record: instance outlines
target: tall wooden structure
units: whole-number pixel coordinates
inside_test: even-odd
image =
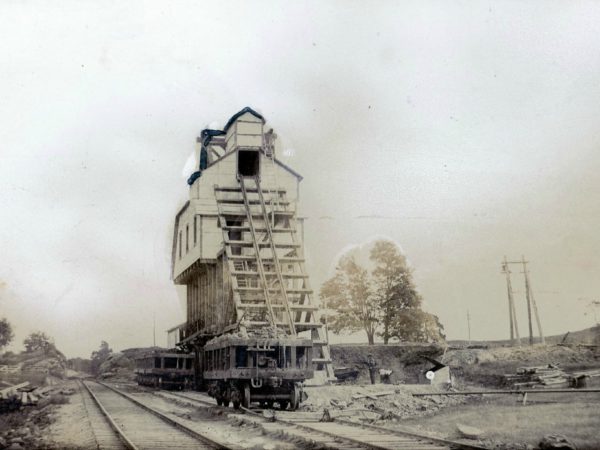
[[[199,169],[189,178],[190,198],[176,216],[174,230],[172,260],[172,277],[175,283],[186,286],[187,296],[186,323],[179,327],[178,346],[195,351],[199,359],[200,350],[208,340],[225,333],[256,334],[268,329],[277,334],[310,337],[314,347],[313,364],[326,378],[333,378],[328,342],[306,271],[303,247],[303,222],[297,215],[300,175],[277,159],[275,153],[275,134],[266,128],[264,118],[248,107],[232,116],[223,130],[203,130],[199,139]]]

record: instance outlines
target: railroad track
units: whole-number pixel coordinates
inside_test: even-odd
[[[100,422],[108,423],[113,432],[111,438],[105,425],[92,425],[97,441],[98,448],[117,449],[163,449],[167,448],[188,449],[226,449],[230,447],[205,436],[121,391],[103,383],[97,382],[81,381],[82,384],[92,401],[85,401],[91,423]]]
[[[88,446],[100,449],[120,450],[128,448],[120,438],[118,433],[112,426],[97,403],[95,401],[87,387],[80,380],[79,385],[79,390],[82,396],[84,405],[89,423],[91,429],[94,437],[94,443]],[[87,442],[82,447],[88,447]]]
[[[231,418],[260,425],[264,429],[269,432],[278,433],[284,432],[293,438],[298,438],[315,443],[325,448],[353,450],[363,449],[446,450],[485,450],[485,447],[439,438],[435,438],[405,430],[394,430],[377,426],[357,423],[345,420],[337,419],[333,422],[320,422],[318,418],[310,419],[305,418],[291,419],[282,419],[277,417],[274,421],[266,418],[258,411],[243,409],[247,416],[234,412],[228,408],[220,407],[209,401],[196,398],[185,394],[169,392],[164,398],[179,398],[201,407],[223,409],[232,411]]]

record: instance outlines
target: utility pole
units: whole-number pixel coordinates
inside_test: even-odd
[[[533,332],[531,312],[531,300],[529,282],[527,271],[526,262],[524,257],[522,254],[522,259],[523,271],[525,278],[525,286],[527,305],[528,320],[529,336],[529,344],[533,346]]]
[[[469,310],[467,310],[467,315],[468,333],[468,344],[470,347],[471,343],[471,338],[470,321],[470,317]]]
[[[531,283],[529,277],[529,273],[526,266],[527,262],[525,260],[523,256],[522,258],[523,270],[525,278],[525,283],[527,300],[528,306],[529,318],[530,344],[533,343],[533,339],[531,319],[531,312],[529,309],[531,303],[536,320],[538,330],[540,337],[540,342],[545,345],[545,340],[537,307],[531,286]]]
[[[153,313],[153,347],[156,347],[156,326],[155,317],[155,313]]]
[[[507,289],[509,309],[510,331],[510,337],[512,345],[516,344],[519,346],[521,345],[515,308],[512,288],[510,276],[509,264],[505,255],[502,265],[502,272],[506,275],[507,285]]]

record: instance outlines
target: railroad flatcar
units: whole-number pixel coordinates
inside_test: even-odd
[[[272,407],[277,402],[280,408],[295,410],[303,399],[302,383],[313,376],[312,351],[312,340],[292,337],[270,338],[239,337],[234,335],[223,335],[208,342],[203,348],[204,368],[203,375],[208,387],[208,393],[217,400],[217,404],[228,406],[231,401],[236,409],[242,406],[249,407],[251,403],[258,403],[264,406]]]
[[[171,352],[153,352],[135,359],[136,365],[135,371],[137,384],[167,389],[176,389],[181,390],[186,388],[191,385],[194,376],[193,361],[193,355]]]

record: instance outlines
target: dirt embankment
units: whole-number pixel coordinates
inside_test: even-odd
[[[532,346],[512,347],[498,347],[487,349],[458,349],[448,350],[441,361],[448,365],[457,380],[489,386],[501,386],[504,382],[504,374],[515,373],[517,367],[553,364],[565,370],[575,370],[600,367],[600,356],[592,349],[585,347],[536,344]]]
[[[147,354],[153,351],[166,351],[168,350],[157,347],[150,347],[148,348],[135,348],[125,349],[120,352],[115,352],[110,354],[105,361],[103,361],[99,367],[98,374],[99,378],[109,378],[122,381],[131,381],[135,380],[135,373],[134,373],[136,362],[135,363],[136,358]]]
[[[330,346],[334,368],[340,368],[345,367],[358,369],[359,374],[357,382],[366,384],[369,380],[369,373],[367,364],[368,354],[372,355],[377,365],[377,369],[393,370],[389,380],[393,384],[426,383],[425,373],[433,364],[423,357],[439,359],[445,350],[443,346],[436,344],[416,344],[363,345],[353,344],[338,344]]]
[[[44,385],[51,384],[66,377],[67,364],[65,356],[59,351],[53,348],[49,348],[45,350],[37,350],[29,352],[22,352],[18,354],[6,353],[0,359],[0,381],[2,381],[7,385],[13,385],[28,381],[33,384],[38,385]]]

